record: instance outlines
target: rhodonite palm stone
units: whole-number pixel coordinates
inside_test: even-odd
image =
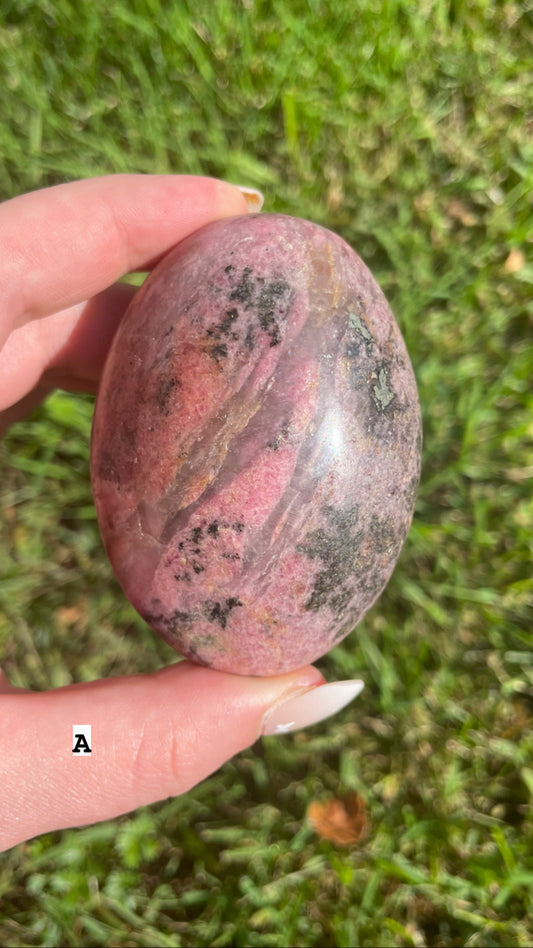
[[[156,268],[135,297],[117,333],[105,367],[96,406],[92,443],[92,474],[95,500],[104,544],[125,593],[141,615],[173,647],[196,662],[237,674],[270,675],[297,668],[327,652],[357,624],[384,588],[394,568],[411,521],[420,472],[421,420],[415,381],[406,348],[385,297],[364,263],[340,237],[314,223],[276,213],[230,218],[209,224],[180,243]]]

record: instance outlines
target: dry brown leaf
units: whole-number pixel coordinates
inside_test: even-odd
[[[448,203],[446,209],[449,217],[459,221],[464,227],[470,227],[474,225],[476,221],[474,216],[470,209],[461,201],[453,197]]]
[[[329,840],[338,845],[354,845],[366,836],[369,830],[369,822],[365,800],[354,791],[340,796],[333,796],[321,802],[313,801],[308,805],[307,817],[312,827],[319,836]]]
[[[524,253],[520,250],[516,248],[512,248],[504,264],[504,271],[511,274],[521,270],[525,265],[526,261]]]
[[[72,625],[79,621],[84,615],[84,611],[79,603],[74,603],[71,605],[67,605],[58,607],[55,612],[55,616],[59,623],[67,625]]]

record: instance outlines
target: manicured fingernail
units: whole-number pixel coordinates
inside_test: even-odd
[[[336,713],[342,709],[361,693],[364,687],[363,680],[347,680],[327,683],[281,700],[268,711],[264,718],[261,731],[262,735],[271,735],[282,734],[312,725]]]
[[[243,195],[247,203],[249,212],[254,213],[261,211],[264,201],[264,196],[260,191],[251,188],[239,186],[236,185]]]

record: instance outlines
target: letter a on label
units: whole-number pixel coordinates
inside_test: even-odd
[[[73,740],[72,753],[82,756],[87,755],[92,753],[91,742],[91,725],[73,725]]]

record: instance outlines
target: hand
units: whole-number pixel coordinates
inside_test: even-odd
[[[95,681],[41,693],[14,688],[0,671],[0,850],[46,831],[103,820],[187,790],[263,734],[282,733],[317,721],[346,705],[363,687],[358,681],[326,685],[318,670],[308,667],[282,676],[264,679],[233,676],[181,662],[151,674]],[[24,195],[0,205],[0,260],[4,278],[0,282],[0,431],[22,416],[55,387],[95,392],[111,339],[135,289],[115,282],[126,272],[150,269],[163,254],[187,235],[212,219],[247,212],[246,200],[240,190],[217,180],[179,176],[110,176],[78,182]],[[91,724],[92,754],[83,763],[72,752],[73,724]],[[39,754],[28,752],[29,741]]]

